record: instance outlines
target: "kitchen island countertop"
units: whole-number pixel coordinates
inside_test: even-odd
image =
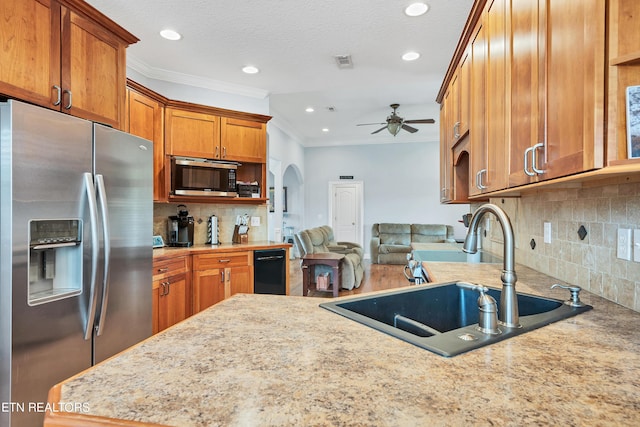
[[[422,425],[638,425],[640,421],[640,314],[583,291],[581,298],[595,309],[575,317],[451,358],[444,358],[317,307],[323,298],[264,295],[237,295],[178,324],[124,352],[52,388],[49,403],[74,402],[80,413],[48,412],[45,426],[96,425],[164,425],[187,426],[338,425],[397,426]],[[442,282],[463,279],[499,288],[501,264],[429,263],[430,273]],[[566,299],[568,291],[548,289],[555,279],[517,265],[518,291]]]

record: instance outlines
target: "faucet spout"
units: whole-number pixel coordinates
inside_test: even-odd
[[[520,327],[516,291],[515,289],[517,278],[514,265],[515,240],[512,225],[506,213],[499,207],[493,204],[484,204],[477,209],[473,215],[470,222],[467,235],[464,242],[463,251],[467,253],[477,253],[477,229],[481,219],[485,213],[490,212],[494,214],[501,226],[504,238],[503,263],[503,268],[501,276],[502,285],[503,283],[500,301],[499,320],[504,326],[513,328]]]

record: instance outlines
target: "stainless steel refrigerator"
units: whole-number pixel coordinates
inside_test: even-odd
[[[57,112],[15,101],[0,102],[0,406],[0,426],[21,426],[42,425],[44,404],[49,390],[53,385],[113,355],[151,335],[152,279],[152,142],[116,130]]]

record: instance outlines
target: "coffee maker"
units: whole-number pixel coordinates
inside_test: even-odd
[[[168,242],[169,246],[180,247],[189,247],[193,245],[194,225],[194,219],[191,215],[190,217],[185,205],[180,204],[177,208],[177,216],[169,216],[168,227]]]

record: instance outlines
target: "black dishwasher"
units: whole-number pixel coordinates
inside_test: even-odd
[[[286,295],[286,274],[285,270],[286,262],[285,263],[286,251],[283,249],[272,249],[268,250],[258,250],[254,251],[254,294],[267,294]]]

